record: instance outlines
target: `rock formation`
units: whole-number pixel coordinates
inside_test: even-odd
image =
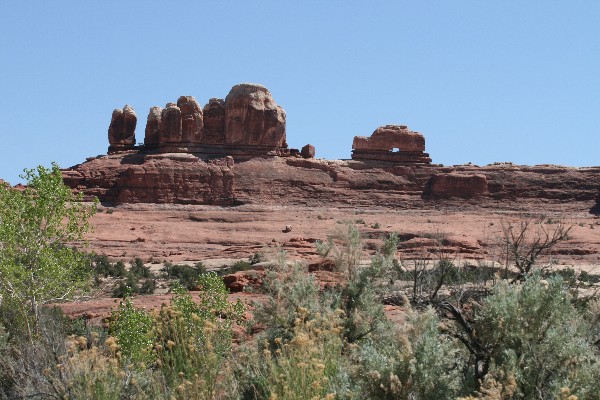
[[[425,150],[425,140],[422,134],[410,130],[404,125],[386,125],[376,129],[370,137],[355,136],[352,147],[352,158],[358,160],[368,160],[416,164],[428,164],[432,162]]]
[[[225,100],[213,97],[202,109],[193,96],[181,96],[176,103],[168,103],[165,108],[153,107],[149,111],[145,133],[144,151],[157,150],[162,153],[190,153],[207,160],[220,157],[231,156],[241,159],[247,159],[257,156],[292,156],[300,153],[296,149],[287,149],[285,112],[274,100],[270,92],[263,85],[249,84],[240,84],[233,87]],[[116,146],[113,151],[123,150]]]
[[[174,103],[167,103],[161,114],[161,121],[159,131],[159,145],[170,144],[178,144],[183,142],[182,137],[182,124],[181,109]]]
[[[233,159],[227,158],[205,162],[190,154],[150,154],[150,155],[122,153],[95,158],[73,168],[63,171],[64,182],[77,191],[83,191],[85,195],[98,197],[102,202],[115,203],[163,203],[228,205],[234,203],[234,186]]]
[[[204,107],[203,111],[204,117],[204,139],[206,143],[220,145],[225,144],[225,103],[223,99],[215,98],[211,98],[208,103]]]
[[[482,196],[488,192],[488,185],[486,176],[481,174],[444,173],[440,173],[432,176],[425,185],[422,197],[426,199],[472,198]]]
[[[276,147],[284,147],[286,130],[286,115],[284,110],[276,104],[270,92],[263,85],[245,84],[240,84],[233,87],[225,100],[225,135],[226,143],[230,145],[252,145]]]
[[[316,151],[314,146],[310,144],[308,144],[301,148],[301,156],[306,159],[313,158],[315,157],[315,151]]]
[[[135,130],[137,122],[137,117],[133,108],[126,104],[123,109],[116,109],[113,111],[111,120],[108,131],[109,147],[109,152],[134,149],[136,143],[135,138]]]
[[[187,143],[202,143],[204,131],[203,114],[201,107],[193,96],[181,96],[177,102],[177,106],[181,109],[182,127],[182,142]]]
[[[165,108],[153,107],[149,110],[145,132],[145,146],[135,147],[136,114],[130,105],[114,111],[109,129],[109,155],[90,159],[84,163],[63,171],[65,183],[88,196],[97,196],[102,202],[135,203],[235,204],[258,202],[262,204],[285,205],[418,208],[436,207],[440,204],[463,204],[470,199],[469,204],[494,207],[500,202],[535,201],[543,200],[544,205],[577,203],[580,209],[584,204],[588,212],[600,213],[600,167],[572,168],[548,165],[524,166],[502,163],[481,167],[470,165],[448,167],[433,165],[425,149],[424,136],[401,125],[387,125],[377,128],[370,137],[354,137],[352,160],[315,160],[315,147],[309,144],[300,150],[287,148],[286,139],[286,114],[263,85],[241,84],[233,87],[225,99],[213,98],[202,108],[193,96],[181,96],[176,103],[168,103]]]
[[[146,147],[150,148],[154,148],[158,146],[160,139],[160,134],[162,115],[162,108],[155,106],[156,107],[151,107],[147,118],[147,122],[145,132],[145,138],[144,143]]]

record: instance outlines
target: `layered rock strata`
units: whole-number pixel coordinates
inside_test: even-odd
[[[472,198],[479,197],[488,193],[488,184],[486,175],[480,174],[469,174],[453,172],[451,173],[436,173],[426,182],[422,196],[425,199],[436,199],[463,198],[467,199]]]
[[[121,153],[98,157],[64,171],[65,181],[69,186],[88,195],[98,196],[102,202],[134,203],[138,202],[155,203],[231,204],[251,203],[279,206],[304,205],[314,207],[352,207],[410,209],[447,206],[522,209],[540,208],[548,210],[555,206],[561,209],[571,208],[586,212],[595,211],[600,189],[600,167],[576,168],[547,165],[533,166],[520,166],[509,164],[499,164],[480,167],[472,165],[453,166],[381,164],[374,165],[372,161],[307,159],[291,157],[283,158],[259,158],[234,163],[230,158],[210,163],[190,154],[159,154]]]
[[[422,134],[410,130],[404,125],[386,125],[377,128],[370,137],[358,136],[354,137],[352,148],[352,159],[367,161],[371,160],[378,161],[411,164],[429,164],[431,161],[429,154],[425,153],[425,139]]]
[[[115,203],[165,203],[230,205],[234,200],[234,192],[233,159],[229,157],[205,162],[190,154],[135,154],[120,153],[91,159],[84,163],[63,171],[64,182],[76,191],[81,191],[87,196],[97,196],[102,202]]]

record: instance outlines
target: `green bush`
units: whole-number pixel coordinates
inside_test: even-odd
[[[441,333],[439,327],[440,322],[433,308],[429,308],[424,312],[410,312],[408,320],[398,331],[391,329],[388,335],[382,335],[376,340],[370,340],[357,350],[360,367],[354,377],[360,382],[363,398],[390,399],[413,399],[417,400],[440,399],[455,399],[460,392],[462,385],[461,371],[457,367],[461,357],[458,345],[448,336]]]
[[[192,301],[192,296],[178,288],[170,307],[163,307],[155,318],[155,329],[157,340],[155,347],[157,364],[168,384],[172,386],[183,380],[188,380],[195,387],[195,391],[202,394],[199,398],[213,399],[222,382],[223,377],[227,375],[228,368],[226,364],[231,354],[233,334],[233,324],[241,322],[245,307],[239,301],[233,305],[227,299],[228,292],[221,278],[212,272],[200,277],[200,290],[197,302]]]
[[[135,258],[132,262],[130,271],[133,275],[134,277],[139,278],[152,278],[153,276],[152,271],[151,273],[150,268],[145,266],[143,262],[140,258]]]
[[[126,296],[119,304],[118,308],[111,313],[109,324],[109,333],[116,338],[119,349],[123,356],[126,363],[130,363],[137,367],[146,367],[153,359],[152,348],[154,341],[154,337],[152,329],[153,323],[151,316],[144,310],[135,308],[130,298]]]
[[[534,273],[521,285],[513,285],[503,282],[495,287],[492,295],[485,299],[477,315],[474,326],[478,338],[489,350],[489,376],[504,385],[512,385],[515,396],[530,399],[560,398],[562,388],[568,388],[572,395],[587,399],[600,399],[600,359],[592,343],[590,326],[571,302],[572,298],[561,277],[553,277],[547,280],[541,279],[539,273]]]
[[[166,263],[162,270],[163,273],[170,279],[177,279],[178,284],[190,290],[196,288],[198,284],[198,279],[200,275],[206,273],[206,269],[203,263],[199,261],[195,266],[191,266],[183,264],[176,264]]]
[[[125,277],[127,271],[123,262],[119,261],[115,263],[111,263],[106,255],[94,255],[94,272],[96,276],[113,277]]]

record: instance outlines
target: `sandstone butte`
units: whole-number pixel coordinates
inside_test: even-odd
[[[481,167],[469,164],[453,166],[435,165],[425,150],[425,137],[403,125],[387,125],[377,128],[370,137],[355,136],[352,145],[352,158],[348,160],[328,160],[315,158],[316,148],[308,144],[300,150],[289,148],[286,141],[286,114],[263,85],[240,84],[233,87],[225,99],[213,98],[202,108],[193,96],[181,96],[176,103],[168,102],[164,108],[152,107],[148,112],[143,145],[136,145],[137,114],[130,105],[113,111],[108,131],[108,154],[90,158],[86,162],[63,170],[64,180],[73,189],[88,196],[97,196],[103,203],[155,203],[233,205],[252,203],[280,205],[418,208],[443,204],[489,206],[514,203],[520,200],[533,200],[540,208],[545,204],[564,204],[597,214],[600,200],[600,167],[577,168],[552,165],[521,166],[510,163],[497,163]]]

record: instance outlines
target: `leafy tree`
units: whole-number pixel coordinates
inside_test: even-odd
[[[3,307],[9,307],[16,316],[19,327],[23,327],[27,337],[31,339],[36,335],[42,305],[67,299],[88,282],[91,272],[89,256],[69,246],[70,243],[82,241],[84,236],[90,229],[89,219],[96,211],[96,201],[90,206],[81,202],[82,197],[73,195],[70,188],[64,185],[58,164],[53,163],[49,170],[41,166],[31,170],[25,170],[22,176],[27,182],[27,186],[23,191],[4,185],[0,186],[0,291]]]

